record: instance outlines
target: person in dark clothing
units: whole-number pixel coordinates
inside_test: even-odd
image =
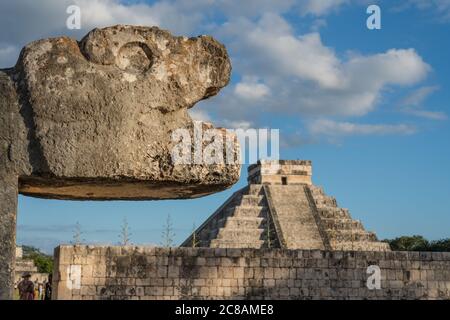
[[[29,273],[25,273],[22,277],[23,279],[18,285],[20,300],[34,300],[34,283],[30,280],[31,276],[31,274]]]
[[[52,292],[52,275],[51,273],[48,277],[48,281],[45,286],[45,295],[44,300],[51,300]]]

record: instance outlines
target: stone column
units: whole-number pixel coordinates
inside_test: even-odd
[[[22,125],[19,121],[19,107],[15,89],[9,74],[0,69],[0,300],[13,299],[16,240],[16,218],[18,195],[18,185],[17,156],[18,150],[17,146],[19,139],[19,131],[25,131],[21,129]],[[23,159],[27,159],[24,154]]]
[[[18,192],[18,178],[14,175],[8,174],[0,169],[0,300],[13,299],[15,261],[16,239],[16,219]]]

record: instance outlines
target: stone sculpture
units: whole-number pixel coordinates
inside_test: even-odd
[[[114,199],[167,199],[199,197],[226,189],[239,180],[240,164],[175,164],[171,157],[171,151],[176,141],[172,141],[172,132],[180,128],[192,130],[194,123],[187,111],[198,102],[216,94],[229,83],[231,66],[225,47],[210,36],[201,36],[193,38],[175,37],[168,32],[154,27],[118,26],[90,31],[80,42],[66,37],[39,40],[28,45],[23,49],[15,68],[0,70],[0,250],[0,299],[11,297],[15,248],[16,213],[18,192],[32,196],[57,199],[109,200]],[[233,147],[237,152],[239,146],[235,140]]]

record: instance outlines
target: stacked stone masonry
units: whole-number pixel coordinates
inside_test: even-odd
[[[202,225],[196,233],[196,242],[192,236],[184,242],[183,246],[188,246],[222,248],[265,248],[279,246],[274,234],[275,230],[270,219],[269,210],[263,194],[262,185],[252,185],[237,192]],[[274,232],[269,232],[271,227]]]
[[[312,185],[305,187],[306,192],[312,199],[312,209],[318,216],[318,224],[324,231],[324,237],[328,243],[331,250],[348,250],[383,251],[390,250],[388,243],[378,241],[375,233],[365,230],[361,222],[352,219],[348,210],[338,207],[337,203],[335,198],[327,196],[320,187]]]
[[[373,251],[390,251],[389,244],[379,241],[374,233],[366,231],[361,222],[352,219],[347,209],[338,207],[336,199],[325,194],[322,189],[314,185],[293,180],[287,180],[287,184],[282,184],[281,180],[276,182],[257,184],[253,181],[264,181],[267,173],[275,182],[276,173],[288,175],[297,172],[290,167],[309,165],[307,173],[311,174],[311,161],[288,161],[281,161],[281,169],[271,169],[272,162],[265,162],[260,166],[253,165],[249,169],[249,185],[236,192],[189,237],[182,243],[182,247],[242,248],[268,248]]]
[[[450,299],[450,253],[412,252],[295,250],[272,249],[174,248],[68,246],[62,246],[55,249],[54,288],[53,299],[133,299],[137,300],[158,299],[446,299]],[[372,275],[367,273],[368,267],[373,265],[378,266],[381,271],[381,289],[371,289],[367,288],[367,280]]]
[[[248,168],[248,177],[247,179],[249,184],[311,184],[312,168],[312,162],[309,160],[261,160],[254,164],[250,165]]]

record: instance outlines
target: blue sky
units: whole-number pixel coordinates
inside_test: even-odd
[[[66,1],[47,0],[37,1],[19,0],[0,3],[0,67],[11,67],[15,62],[21,47],[29,41],[49,36],[66,35],[79,38],[92,28],[120,23],[161,26],[178,35],[210,34],[226,45],[233,63],[232,83],[215,97],[197,104],[191,111],[193,117],[231,128],[279,128],[281,137],[281,157],[285,159],[308,159],[313,161],[313,179],[315,184],[323,186],[328,194],[335,196],[342,207],[349,208],[352,215],[381,238],[418,234],[434,239],[450,237],[450,169],[448,102],[450,98],[450,0],[366,1],[362,0],[244,1],[205,0],[143,1],[90,0]],[[84,239],[89,243],[117,243],[122,221],[126,216],[132,232],[131,241],[136,244],[159,244],[167,214],[172,216],[177,245],[187,237],[194,223],[198,226],[233,192],[245,185],[246,169],[244,165],[240,182],[227,191],[196,200],[127,202],[76,202],[43,200],[20,196],[18,222],[18,243],[35,245],[49,252],[57,244],[71,242],[76,222],[81,224]],[[82,14],[82,30],[69,30],[65,27],[66,7],[74,3],[80,6]],[[382,30],[366,29],[366,9],[369,3],[380,5],[382,15]]]

